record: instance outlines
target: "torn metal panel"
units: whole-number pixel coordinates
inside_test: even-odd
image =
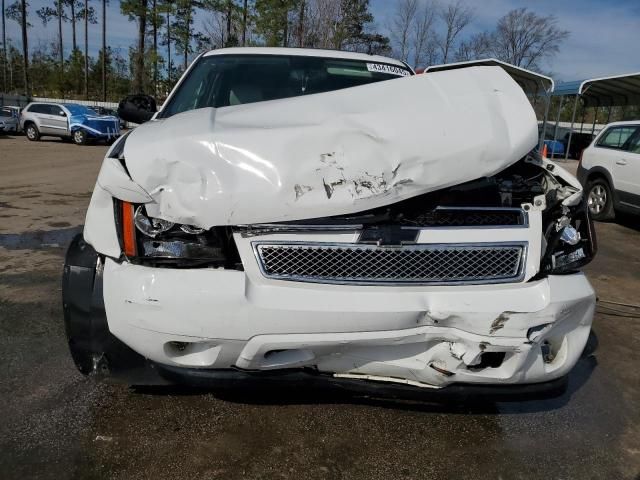
[[[143,125],[129,135],[124,153],[131,178],[154,199],[147,206],[148,215],[176,222],[203,227],[296,220],[352,213],[381,206],[495,173],[516,162],[535,146],[537,139],[535,114],[522,90],[500,67],[477,67],[464,70],[414,76],[326,93],[217,109],[209,108],[194,110]]]

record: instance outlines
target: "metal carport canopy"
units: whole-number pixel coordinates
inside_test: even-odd
[[[527,95],[549,94],[554,91],[554,82],[552,78],[493,58],[484,59],[430,66],[425,69],[424,73],[465,68],[476,66],[500,66],[518,83]]]
[[[579,95],[582,100],[585,107],[620,106],[640,104],[640,72],[628,74],[561,83],[557,86],[552,94],[555,96],[568,96]]]

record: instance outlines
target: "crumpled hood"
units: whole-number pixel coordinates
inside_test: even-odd
[[[154,200],[146,206],[149,215],[177,222],[205,227],[297,220],[353,213],[394,203],[407,198],[497,173],[518,160],[536,146],[538,121],[522,89],[500,67],[474,67],[407,77],[327,93],[216,109],[208,108],[190,111],[140,126],[127,138],[124,153],[129,174]]]

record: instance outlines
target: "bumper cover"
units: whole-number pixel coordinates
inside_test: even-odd
[[[472,385],[483,395],[482,387],[493,385],[518,386],[540,383],[534,390],[558,390],[563,378],[578,360],[589,334],[595,299],[592,289],[581,274],[556,277],[516,285],[422,288],[389,288],[282,285],[252,285],[243,272],[204,269],[182,270],[149,268],[102,259],[80,238],[76,238],[68,251],[63,281],[63,299],[69,347],[81,373],[113,377],[131,384],[185,383],[202,386],[222,386],[248,380],[302,380],[320,384],[349,386],[362,383],[367,389],[421,387],[424,392],[447,386],[451,392]],[[504,355],[497,365],[483,360],[485,354]],[[507,390],[513,393],[529,391],[527,387]]]
[[[520,384],[544,382],[564,376],[576,363],[588,338],[595,302],[594,292],[582,274],[553,277],[521,284],[441,287],[371,287],[297,284],[290,282],[254,282],[243,272],[220,269],[194,269],[176,270],[138,266],[106,259],[104,273],[104,296],[110,332],[138,353],[158,364],[176,367],[212,370],[236,368],[260,372],[306,367],[348,378],[403,383],[426,388],[441,387],[456,383],[477,384]],[[486,358],[501,358],[497,365],[487,366]]]

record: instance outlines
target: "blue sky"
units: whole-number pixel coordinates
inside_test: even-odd
[[[541,15],[553,14],[558,18],[560,27],[571,32],[569,39],[563,44],[558,55],[544,65],[545,70],[552,73],[556,81],[563,81],[640,71],[640,55],[637,50],[640,43],[640,0],[490,0],[468,0],[468,4],[475,8],[476,18],[463,34],[468,35],[478,31],[489,30],[495,26],[497,19],[513,8],[526,7]],[[108,10],[108,43],[112,48],[119,49],[125,57],[129,45],[134,41],[136,33],[135,24],[119,13],[119,1],[111,0]],[[31,22],[34,26],[30,32],[30,46],[53,41],[56,37],[56,24],[43,27],[35,15],[35,10],[50,3],[45,0],[31,0]],[[395,0],[371,0],[371,6],[379,29],[385,30],[386,19],[393,12]],[[89,39],[91,55],[95,55],[101,43],[101,25],[90,25]],[[20,46],[20,36],[16,23],[7,21],[7,36],[16,46]],[[64,26],[63,36],[67,50],[71,42],[71,28],[68,24]],[[84,42],[82,26],[78,27],[78,43]],[[94,7],[99,10],[101,2],[91,0]],[[439,0],[443,4],[453,0]]]

